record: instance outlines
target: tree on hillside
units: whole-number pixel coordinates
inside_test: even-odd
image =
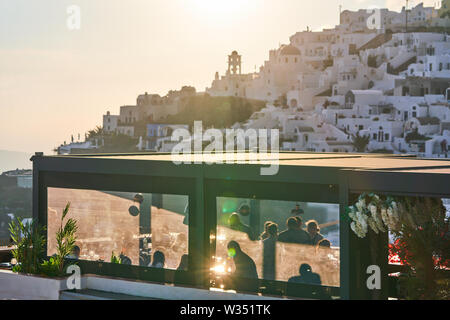
[[[373,68],[377,68],[377,57],[373,55],[369,55],[367,62],[367,64],[368,66]]]
[[[368,144],[370,140],[370,136],[369,135],[363,136],[360,135],[358,131],[357,134],[352,138],[353,140],[353,145],[357,152],[361,153],[365,152]]]
[[[92,130],[89,130],[86,135],[86,139],[89,139],[98,137],[102,136],[103,132],[103,128],[100,126],[96,126],[96,128]]]
[[[196,96],[189,99],[184,107],[178,114],[170,115],[163,119],[156,121],[156,123],[173,124],[187,124],[192,128],[194,121],[202,121],[204,127],[227,128],[238,122],[245,122],[256,111],[260,110],[265,106],[264,102],[235,97],[212,97],[208,95]]]

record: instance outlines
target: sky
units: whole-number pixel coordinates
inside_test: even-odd
[[[382,7],[400,11],[405,0],[331,0],[321,1],[299,0],[69,0],[0,0],[0,150],[12,150],[30,153],[41,151],[49,154],[53,148],[70,139],[71,135],[84,137],[85,132],[102,124],[102,115],[109,111],[118,115],[120,106],[135,104],[137,95],[146,92],[164,95],[170,90],[179,89],[184,85],[192,85],[200,92],[210,85],[216,71],[225,73],[228,53],[236,49],[242,56],[244,72],[252,72],[267,60],[269,51],[288,41],[290,36],[309,27],[318,30],[339,24],[339,8],[353,10],[361,8]],[[66,24],[71,15],[66,9],[74,4],[80,8],[80,29],[70,30]],[[424,1],[428,5],[433,5],[439,1]],[[416,5],[420,1],[409,1]]]

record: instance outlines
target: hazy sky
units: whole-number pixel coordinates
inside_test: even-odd
[[[210,85],[216,71],[223,74],[226,69],[227,55],[234,49],[243,55],[243,72],[251,72],[268,58],[268,51],[288,42],[289,36],[309,26],[315,30],[336,25],[339,18],[339,4],[345,9],[367,8],[373,6],[400,10],[404,0],[324,0],[320,1],[302,0],[83,0],[0,0],[0,149],[31,152],[40,151],[48,152],[65,140],[69,142],[71,134],[84,136],[84,132],[102,124],[102,115],[108,110],[117,115],[120,105],[135,104],[136,95],[144,92],[164,94],[171,89],[178,89],[183,85],[194,85],[200,92]],[[81,29],[72,31],[67,28],[67,7],[74,4],[81,8]],[[432,5],[439,1],[425,1]]]

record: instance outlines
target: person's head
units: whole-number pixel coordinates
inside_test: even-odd
[[[228,255],[231,257],[234,257],[237,253],[241,252],[241,249],[239,243],[233,240],[229,242],[227,246],[228,251]]]
[[[250,213],[250,207],[246,204],[244,204],[240,206],[238,212],[243,216],[248,216]]]
[[[293,230],[298,229],[301,225],[301,219],[300,221],[295,217],[291,217],[287,219],[286,225],[289,230]]]
[[[181,270],[185,271],[188,270],[188,262],[189,258],[187,254],[183,254],[181,258],[180,263],[177,270]]]
[[[330,248],[331,246],[331,242],[327,239],[323,239],[318,242],[318,247],[321,248]]]
[[[155,252],[153,255],[153,260],[152,267],[160,268],[164,267],[165,259],[164,253],[160,251],[155,251]]]
[[[309,220],[306,224],[308,233],[312,236],[314,236],[319,233],[320,229],[318,225],[317,221],[313,220]]]
[[[229,225],[232,227],[239,226],[241,222],[240,219],[239,215],[236,213],[232,213],[229,218],[228,221]]]
[[[278,230],[278,225],[275,223],[271,223],[267,228],[267,233],[272,237],[273,237],[277,236]]]
[[[77,258],[79,258],[80,254],[81,251],[79,246],[75,245],[72,251],[72,255],[76,257]]]
[[[305,263],[306,264],[301,264],[300,269],[299,267],[299,271],[300,275],[305,275],[312,272],[312,269],[310,265]]]

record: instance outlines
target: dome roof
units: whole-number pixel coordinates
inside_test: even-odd
[[[286,45],[284,46],[283,46],[280,52],[281,55],[299,55],[301,54],[299,50],[295,47],[291,45]]]

